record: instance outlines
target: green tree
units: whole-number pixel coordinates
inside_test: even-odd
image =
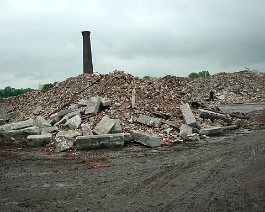
[[[201,77],[209,77],[210,75],[210,73],[209,72],[205,70],[206,71],[197,72],[199,73],[193,72],[188,75],[188,77],[193,79]]]

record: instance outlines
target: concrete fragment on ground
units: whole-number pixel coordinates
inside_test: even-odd
[[[81,125],[82,135],[84,136],[93,135],[93,133],[91,129],[91,125],[88,123],[84,123],[82,124]]]
[[[140,115],[138,119],[137,118],[137,122],[142,123],[140,124],[144,124],[151,127],[155,127],[159,128],[161,125],[161,119],[159,118],[157,118],[145,115]]]
[[[62,110],[58,112],[53,114],[50,116],[51,120],[51,124],[54,124],[60,121],[64,115],[65,116],[67,114],[71,113],[77,110],[75,109],[77,108],[67,108],[69,109]]]
[[[230,123],[232,121],[230,117],[227,115],[219,113],[214,112],[207,110],[202,109],[198,109],[199,116],[202,118],[206,118],[212,120],[212,121],[216,119],[219,119],[224,121],[228,123]]]
[[[231,125],[229,126],[222,126],[223,131],[230,130],[234,130],[239,128],[239,125]]]
[[[108,107],[112,105],[112,99],[108,98],[101,98],[101,106],[106,107]]]
[[[99,110],[101,102],[101,97],[91,97],[89,100],[85,110],[85,115],[90,114],[97,114]]]
[[[45,134],[41,135],[28,135],[27,138],[27,145],[32,147],[36,147],[43,146],[50,142],[52,139],[52,134]]]
[[[39,129],[41,130],[41,134],[43,134],[54,133],[58,131],[58,127],[54,126],[50,126],[52,127],[46,127]]]
[[[147,133],[135,130],[131,130],[130,133],[133,141],[139,142],[140,143],[146,146],[151,147],[157,147],[161,145],[163,141],[163,138],[159,136],[152,134]]]
[[[57,126],[61,124],[65,124],[68,120],[77,115],[81,116],[80,112],[79,111],[75,111],[64,115],[61,120],[59,120],[56,124],[55,122],[54,126]]]
[[[180,136],[181,138],[186,139],[188,136],[192,134],[192,127],[188,126],[190,125],[183,124],[180,128]]]
[[[28,120],[16,122],[9,124],[7,124],[0,126],[0,131],[3,130],[9,131],[10,130],[17,130],[25,128],[32,127],[33,125],[33,119],[28,119]]]
[[[20,115],[20,112],[16,111],[12,112],[6,114],[0,115],[0,119],[2,119],[6,121],[17,117]]]
[[[115,123],[112,129],[111,128],[111,133],[122,133],[122,128],[120,122],[120,120],[118,119],[111,119],[115,121]]]
[[[185,123],[186,124],[190,126],[195,127],[197,126],[197,122],[190,107],[188,103],[184,104],[183,103],[180,107],[180,109],[183,115]]]
[[[92,149],[109,148],[116,148],[123,147],[124,145],[124,134],[120,133],[118,134],[110,134],[98,135],[82,136],[78,136],[75,143],[77,147],[78,150],[88,150]]]
[[[76,129],[79,127],[81,123],[81,119],[80,115],[77,115],[73,117],[68,120],[65,124],[65,126],[68,126],[71,130],[75,130]]]
[[[51,125],[44,117],[40,116],[36,116],[34,120],[34,125],[40,128],[41,129],[47,127],[51,127]]]
[[[93,131],[95,134],[99,135],[103,134],[107,134],[110,133],[116,123],[117,122],[113,119],[110,119],[109,116],[104,116],[101,120],[96,126]]]
[[[81,135],[81,133],[77,131],[74,131],[71,130],[67,131],[61,131],[56,134],[55,141],[56,148],[55,151],[58,152],[66,150],[72,148],[76,137]]]
[[[223,128],[221,127],[211,127],[209,128],[204,128],[200,129],[200,134],[203,135],[208,135],[206,136],[210,135],[214,135],[219,134],[223,132]]]

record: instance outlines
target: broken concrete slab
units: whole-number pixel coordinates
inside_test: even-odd
[[[202,118],[206,118],[212,120],[212,121],[216,119],[219,119],[224,121],[228,123],[230,123],[232,121],[229,115],[219,113],[210,111],[209,110],[199,109],[198,110],[199,116]]]
[[[120,120],[118,119],[111,119],[115,121],[115,123],[112,129],[111,128],[111,133],[122,133],[122,128],[120,122]]]
[[[85,115],[90,114],[96,114],[98,113],[101,102],[101,97],[91,97],[89,100],[85,110]]]
[[[138,119],[137,118],[137,122],[142,123],[140,124],[144,124],[151,127],[155,127],[159,128],[161,125],[161,119],[159,118],[155,118],[150,116],[144,115],[140,115]]]
[[[202,135],[206,135],[206,136],[210,135],[214,135],[219,134],[223,132],[223,128],[221,127],[211,127],[209,128],[204,128],[200,129],[200,134]]]
[[[139,142],[140,143],[146,146],[151,147],[157,147],[161,145],[163,141],[163,138],[156,135],[143,132],[135,130],[131,130],[130,133],[133,141]]]
[[[55,122],[54,126],[57,126],[61,124],[65,124],[68,120],[77,115],[81,116],[80,112],[79,111],[76,111],[69,113],[63,116],[61,120],[59,120],[56,124]]]
[[[40,128],[41,129],[47,127],[51,127],[51,125],[44,117],[40,116],[36,116],[34,119],[34,125]]]
[[[27,120],[18,122],[10,123],[12,124],[7,124],[0,126],[0,131],[3,130],[8,130],[6,131],[13,130],[19,130],[24,128],[33,127],[34,121],[33,123],[33,119],[29,119]]]
[[[41,134],[45,134],[54,133],[58,131],[58,127],[54,126],[50,126],[52,127],[47,127],[41,128]]]
[[[20,115],[20,112],[16,111],[9,113],[1,115],[0,114],[0,119],[2,119],[6,121],[17,117]]]
[[[224,126],[222,127],[223,131],[230,130],[234,130],[239,128],[239,125],[232,125],[228,126]]]
[[[81,136],[76,137],[76,139],[75,143],[77,147],[78,150],[86,150],[104,148],[119,148],[124,146],[124,134],[120,133],[121,134],[111,134],[99,135]]]
[[[84,123],[82,124],[81,125],[82,135],[84,136],[93,135],[93,133],[91,129],[91,125],[88,123]]]
[[[106,107],[110,107],[112,104],[112,99],[106,98],[101,98],[101,106]]]
[[[75,130],[76,129],[79,127],[81,123],[81,119],[80,115],[77,115],[73,117],[68,120],[65,124],[65,126],[68,126],[71,130]]]
[[[190,107],[188,103],[184,104],[183,103],[180,107],[180,109],[182,113],[186,124],[190,126],[195,127],[197,126],[197,122]]]
[[[81,133],[76,131],[68,130],[70,131],[61,131],[57,133],[55,139],[55,143],[56,147],[55,152],[58,152],[66,150],[72,148],[76,137],[81,135]]]
[[[50,142],[52,139],[52,134],[45,134],[41,135],[28,135],[27,138],[27,145],[32,147],[36,147],[43,146]]]
[[[180,128],[180,136],[181,138],[186,139],[188,136],[192,134],[192,127],[188,126],[190,125],[183,124]]]
[[[67,108],[69,109],[65,109],[53,114],[50,116],[51,120],[51,124],[53,124],[59,122],[62,118],[64,116],[77,110],[76,108]]]
[[[103,134],[107,134],[110,133],[116,123],[117,122],[113,119],[110,119],[109,116],[104,116],[101,120],[96,126],[93,131],[95,134],[99,135]]]

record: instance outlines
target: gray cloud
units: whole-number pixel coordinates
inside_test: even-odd
[[[16,87],[35,87],[39,84],[63,80],[71,76],[82,74],[82,40],[81,31],[88,30],[92,32],[91,37],[94,68],[96,72],[107,73],[116,69],[123,70],[137,76],[151,75],[156,76],[163,76],[168,73],[180,76],[186,76],[192,71],[199,71],[207,69],[212,74],[222,71],[240,71],[246,66],[265,72],[265,35],[264,18],[265,4],[263,0],[246,1],[236,0],[193,0],[189,1],[181,0],[155,1],[147,0],[143,1],[137,0],[133,1],[115,0],[111,1],[105,0],[92,1],[78,0],[55,1],[45,0],[26,0],[22,1],[16,0],[1,0],[0,5],[0,88],[9,85]]]

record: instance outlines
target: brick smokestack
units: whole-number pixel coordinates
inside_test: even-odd
[[[92,57],[91,47],[90,36],[90,31],[82,31],[83,41],[83,73],[93,74],[93,70]]]

